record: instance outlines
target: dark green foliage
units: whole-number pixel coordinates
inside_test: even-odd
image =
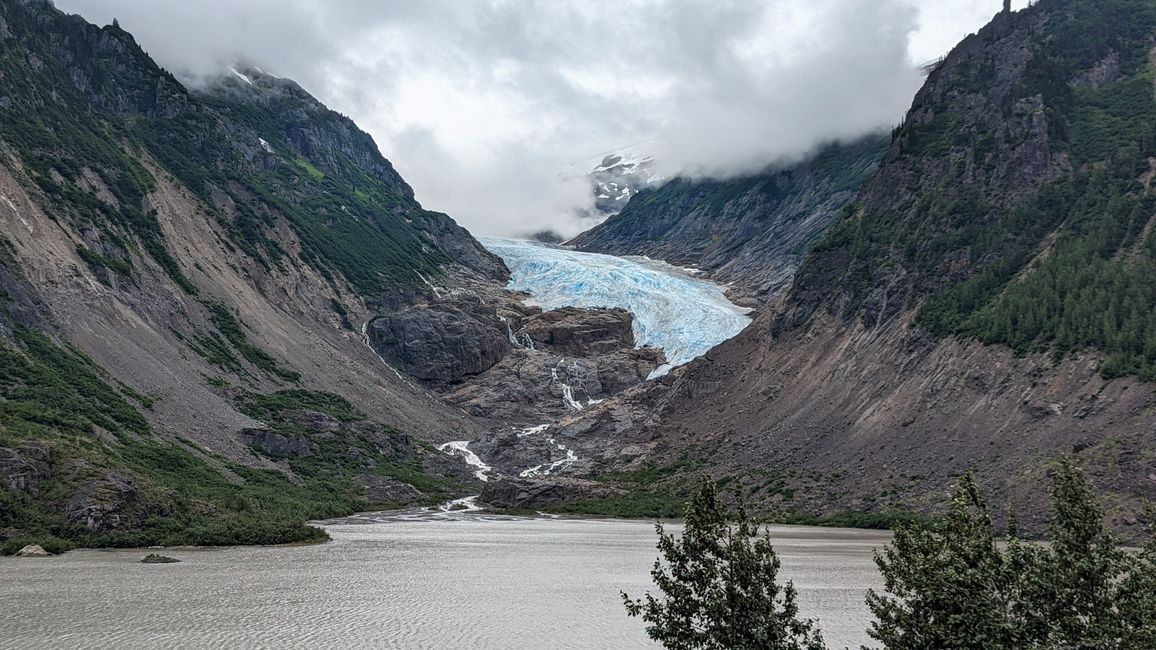
[[[117,259],[113,259],[97,253],[83,246],[77,246],[76,250],[78,254],[85,263],[100,276],[100,269],[106,269],[126,278],[131,278],[132,274],[132,267],[131,263]]]
[[[693,458],[696,450],[692,450],[673,462],[660,465],[651,463],[642,468],[626,472],[616,472],[599,475],[596,479],[623,487],[626,491],[624,495],[595,499],[569,501],[545,508],[548,512],[564,514],[581,514],[631,518],[677,518],[683,514],[690,494],[679,477],[695,470],[699,465]]]
[[[775,522],[785,524],[829,527],[889,530],[905,524],[921,521],[923,518],[918,514],[903,510],[887,510],[880,512],[863,512],[848,510],[842,510],[826,516],[818,516],[795,512],[791,512],[775,517]]]
[[[740,498],[733,522],[719,497],[714,482],[704,477],[700,488],[686,509],[684,530],[681,537],[665,533],[662,523],[656,524],[662,558],[656,560],[652,576],[662,595],[661,600],[648,592],[643,600],[622,595],[628,616],[641,616],[648,624],[647,635],[669,648],[687,649],[717,649],[818,650],[826,647],[813,620],[799,618],[794,583],[781,584],[777,581],[780,562],[774,552],[768,530],[760,534],[758,523],[747,517]]]
[[[1009,116],[1017,99],[1043,96],[1051,149],[1068,152],[1074,169],[1001,208],[1002,193],[1019,190],[988,186],[1001,181],[995,158],[1017,142],[996,143],[994,133],[973,133],[965,103],[952,94],[925,98],[933,118],[924,124],[905,124],[895,133],[902,146],[900,162],[914,173],[910,198],[896,206],[851,206],[817,249],[844,268],[841,279],[854,301],[871,294],[878,282],[893,281],[896,265],[912,290],[904,299],[888,300],[894,310],[920,306],[916,323],[938,335],[953,335],[1011,347],[1018,352],[1100,350],[1107,358],[1100,370],[1105,377],[1133,375],[1156,380],[1156,235],[1149,225],[1156,213],[1148,160],[1156,154],[1156,96],[1148,56],[1156,26],[1156,5],[1146,0],[1054,0],[1040,2],[1015,19],[1025,26],[1040,12],[1048,17],[1027,44],[1032,55],[1019,86],[1007,95],[1003,112]],[[949,82],[961,92],[988,93],[981,55],[970,54],[955,58]],[[1120,77],[1097,85],[1074,85],[1070,82],[1110,57],[1118,62]],[[934,179],[918,174],[927,169],[940,170]]]
[[[961,136],[961,125],[956,117],[949,113],[938,113],[926,124],[911,127],[908,132],[908,145],[907,154],[917,156],[942,156],[948,153],[953,145],[960,144],[958,140]]]
[[[686,502],[686,498],[663,488],[653,489],[640,488],[632,490],[625,495],[594,499],[568,501],[547,507],[543,511],[559,514],[573,514],[592,515],[621,518],[662,518],[666,519],[675,518],[681,515]]]
[[[38,545],[51,554],[58,555],[73,549],[75,546],[70,542],[51,535],[35,537],[25,537],[9,540],[0,544],[0,556],[13,555],[28,545]]]
[[[344,422],[352,422],[366,419],[365,415],[356,409],[346,399],[331,393],[303,390],[298,389],[266,394],[246,393],[237,398],[236,402],[239,410],[249,416],[262,421],[284,424],[283,412],[290,410],[307,410],[321,412]]]
[[[108,385],[93,362],[77,351],[59,347],[41,333],[19,328],[14,333],[21,351],[0,344],[0,421],[5,438],[37,438],[45,428],[73,436],[90,437],[102,429],[120,438],[148,434],[149,428],[145,418],[115,390]]]
[[[867,602],[877,620],[868,633],[890,650],[1020,648],[1132,649],[1153,647],[1156,637],[1156,539],[1151,537],[1145,551],[1137,556],[1122,549],[1104,526],[1102,513],[1093,490],[1067,459],[1054,471],[1052,497],[1055,512],[1048,546],[1026,544],[1016,539],[1014,527],[1005,546],[997,545],[988,510],[971,473],[962,477],[947,517],[931,522],[898,528],[891,546],[875,557],[885,580],[885,594],[870,591]]]

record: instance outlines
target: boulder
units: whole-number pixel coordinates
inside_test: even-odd
[[[132,477],[116,471],[96,470],[97,474],[84,478],[65,504],[64,515],[67,521],[82,525],[92,531],[103,532],[117,528],[128,522],[133,505],[137,502],[139,492]],[[94,471],[86,462],[76,462],[70,473],[77,477]]]
[[[174,558],[154,553],[150,553],[140,560],[140,563],[147,564],[158,564],[177,563],[181,560]]]
[[[39,545],[31,544],[23,547],[15,554],[18,557],[50,557],[53,555]]]

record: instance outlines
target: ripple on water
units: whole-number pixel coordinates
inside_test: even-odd
[[[651,586],[648,573],[655,556],[653,527],[649,522],[503,517],[474,512],[447,513],[427,511],[359,515],[324,523],[334,541],[321,545],[272,548],[174,549],[165,552],[182,560],[181,564],[139,565],[143,550],[76,551],[48,560],[0,558],[0,624],[5,648],[305,647],[382,648],[651,648],[640,621],[623,616],[618,590],[641,593]],[[868,615],[863,604],[864,590],[881,582],[871,562],[871,549],[887,541],[886,533],[786,527],[773,530],[785,577],[795,580],[805,614],[823,617],[826,636],[832,647],[864,643]]]

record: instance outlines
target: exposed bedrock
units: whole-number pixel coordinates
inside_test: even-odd
[[[506,508],[518,508],[537,509],[566,502],[613,497],[623,494],[622,490],[599,482],[572,478],[555,478],[548,480],[524,479],[510,479],[487,483],[483,489],[480,500],[489,505]]]

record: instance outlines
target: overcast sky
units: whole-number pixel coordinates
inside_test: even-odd
[[[592,199],[580,176],[609,152],[624,151],[656,155],[664,173],[727,176],[758,169],[776,160],[797,156],[826,140],[852,137],[899,122],[921,80],[915,66],[939,56],[999,11],[999,0],[200,0],[55,0],[58,7],[104,25],[116,17],[161,64],[183,78],[215,74],[239,59],[295,80],[329,106],[349,116],[372,135],[427,208],[445,211],[477,234],[517,235],[548,227],[572,235],[581,227],[572,214]]]

